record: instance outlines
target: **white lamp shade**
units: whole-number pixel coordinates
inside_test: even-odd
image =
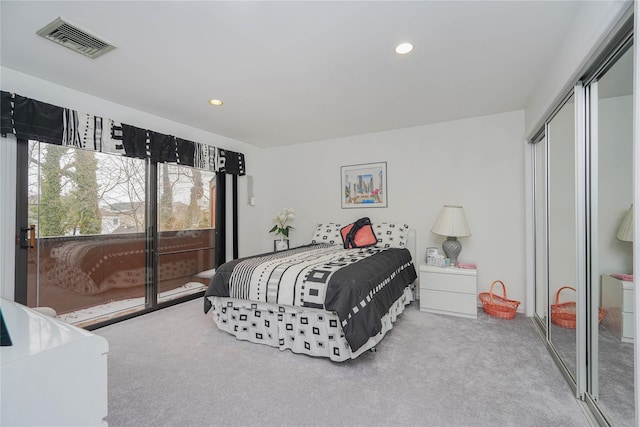
[[[445,205],[441,210],[435,223],[431,230],[433,233],[444,236],[451,237],[462,237],[471,236],[471,235],[462,206]]]
[[[633,242],[633,228],[634,224],[633,217],[633,203],[626,213],[617,231],[616,238],[619,240],[629,242]]]

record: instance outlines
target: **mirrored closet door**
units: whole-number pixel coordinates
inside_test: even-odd
[[[603,68],[586,88],[590,99],[590,192],[591,196],[590,211],[591,220],[590,239],[590,302],[589,311],[591,335],[588,364],[590,368],[587,392],[598,405],[608,422],[615,426],[634,426],[634,354],[633,331],[634,315],[633,311],[634,283],[631,277],[633,258],[632,243],[633,235],[629,220],[633,215],[633,50],[629,42],[622,47]]]
[[[536,142],[533,147],[533,162],[532,166],[534,178],[533,187],[534,231],[534,242],[535,270],[534,274],[535,292],[535,314],[534,319],[539,327],[546,333],[547,329],[548,315],[547,257],[547,202],[546,198],[547,190],[547,147],[546,134],[543,134],[538,137]]]
[[[630,32],[618,41],[584,76],[550,116],[544,127],[531,142],[533,186],[535,301],[534,320],[565,377],[579,399],[585,401],[598,423],[604,426],[635,426],[634,354],[635,292],[633,277],[633,175],[633,60],[632,37]],[[556,305],[575,304],[575,323],[567,322],[554,315]]]
[[[562,303],[576,300],[577,273],[576,228],[576,152],[574,96],[572,94],[547,125],[548,163],[547,177],[548,181],[547,198],[547,250],[548,300],[550,304]],[[576,359],[577,355],[576,342],[576,329],[553,323],[556,318],[552,317],[548,332],[549,339],[574,382],[576,381]]]

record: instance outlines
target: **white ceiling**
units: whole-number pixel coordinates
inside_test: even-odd
[[[126,1],[0,1],[1,26],[1,65],[69,88],[260,147],[268,147],[314,141],[523,109],[540,81],[582,2],[572,1],[412,1],[304,2]],[[35,32],[59,16],[115,44],[118,48],[94,61],[37,36]],[[394,53],[394,47],[405,40],[414,44],[414,51],[402,57]],[[210,97],[224,100],[222,108],[208,105]]]

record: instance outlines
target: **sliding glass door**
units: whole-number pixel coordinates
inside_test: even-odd
[[[211,218],[215,213],[214,205],[215,197],[215,173],[204,171],[184,166],[163,164],[158,166],[158,216],[157,220],[159,232],[157,236],[158,301],[163,302],[204,290],[209,281],[215,266],[215,232]]]
[[[102,323],[200,293],[204,290],[215,264],[215,231],[213,227],[215,184],[215,173],[186,166],[159,164],[151,160],[107,154],[35,141],[19,141],[19,171],[23,171],[18,198],[20,244],[17,250],[19,283],[24,284],[25,290],[15,294],[30,307],[43,306],[54,308],[62,319],[82,327]]]
[[[28,173],[26,211],[28,218],[24,226],[28,236],[28,248],[21,249],[28,254],[27,273],[27,305],[53,307],[65,321],[82,326],[106,320],[121,314],[134,312],[145,308],[146,267],[145,262],[145,160],[115,156],[28,140]]]

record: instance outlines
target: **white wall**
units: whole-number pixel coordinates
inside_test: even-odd
[[[330,221],[351,221],[366,215],[374,221],[403,221],[416,229],[418,241],[417,263],[425,262],[426,247],[440,246],[444,239],[431,233],[430,229],[443,204],[461,204],[464,208],[473,236],[461,239],[463,246],[459,261],[477,263],[479,291],[487,291],[492,280],[502,279],[508,287],[508,296],[524,302],[525,289],[524,282],[524,183],[523,164],[525,144],[521,143],[524,126],[524,113],[519,111],[482,117],[277,148],[265,150],[265,163],[270,170],[263,181],[256,180],[256,197],[267,214],[259,220],[261,233],[254,236],[262,242],[262,250],[270,250],[274,238],[268,234],[274,214],[286,207],[294,209],[297,216],[293,223],[292,245],[308,243],[317,222]],[[341,209],[340,166],[345,165],[387,161],[388,208]]]
[[[0,279],[2,282],[0,286],[0,296],[10,300],[14,300],[15,247],[15,226],[16,196],[15,192],[16,184],[16,173],[15,162],[17,151],[16,141],[13,135],[8,136],[0,139],[0,200],[2,200],[0,211]]]

